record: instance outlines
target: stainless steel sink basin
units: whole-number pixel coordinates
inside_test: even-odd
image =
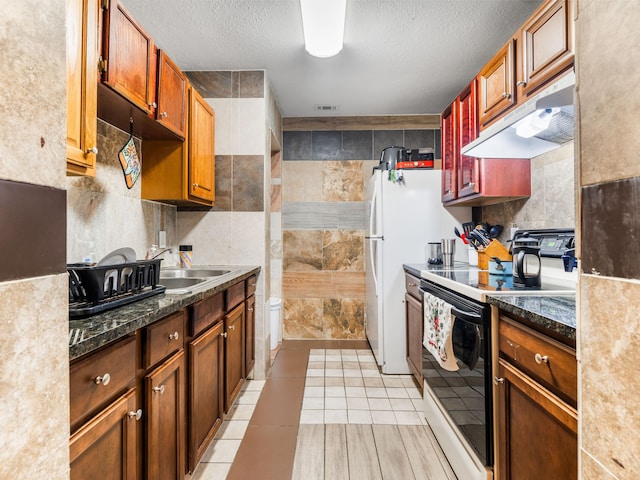
[[[164,278],[161,276],[158,284],[165,286],[167,290],[183,289],[191,287],[197,285],[206,281],[206,279],[200,278]]]
[[[176,270],[161,270],[160,275],[161,279],[170,278],[204,278],[221,276],[230,272],[230,270],[216,269],[180,269]]]

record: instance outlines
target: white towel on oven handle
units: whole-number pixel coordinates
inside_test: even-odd
[[[424,294],[423,304],[424,316],[424,331],[423,344],[429,353],[431,353],[441,366],[446,370],[451,371],[455,371],[459,370],[453,350],[452,333],[455,317],[451,314],[452,305],[437,297],[427,292],[423,292]]]

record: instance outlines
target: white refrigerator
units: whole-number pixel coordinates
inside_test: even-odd
[[[455,238],[454,226],[462,232],[462,223],[471,220],[471,207],[443,207],[441,201],[441,170],[417,170],[402,170],[403,180],[399,182],[389,181],[389,171],[376,169],[366,185],[366,205],[367,227],[365,235],[365,258],[366,292],[365,331],[377,362],[385,374],[410,374],[406,359],[405,290],[403,264],[426,264],[425,251],[427,242],[439,241],[443,238]],[[456,247],[456,260],[467,260],[467,247],[457,238]]]

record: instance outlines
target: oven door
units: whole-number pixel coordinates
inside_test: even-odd
[[[442,368],[433,356],[423,346],[423,372],[425,381],[438,401],[441,408],[473,449],[485,466],[493,467],[493,432],[492,413],[490,308],[487,304],[479,303],[429,282],[422,282],[421,289],[444,300],[452,305],[452,313],[455,317],[452,333],[453,348],[459,370],[455,371],[448,371]]]

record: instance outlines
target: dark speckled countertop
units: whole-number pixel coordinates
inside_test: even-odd
[[[69,349],[70,361],[131,333],[204,298],[226,289],[230,286],[259,272],[261,267],[247,266],[223,266],[227,269],[232,270],[232,274],[224,275],[209,284],[207,288],[196,292],[178,295],[174,294],[160,294],[83,319],[70,319],[69,324]]]

